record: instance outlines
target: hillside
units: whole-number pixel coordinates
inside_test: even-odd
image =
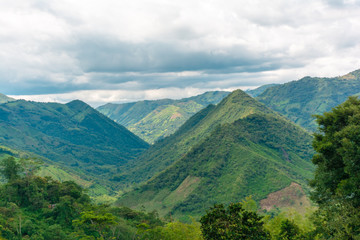
[[[90,186],[93,184],[89,180],[85,180],[87,176],[85,176],[79,172],[74,171],[64,166],[61,166],[50,160],[34,154],[17,150],[12,149],[5,146],[0,145],[0,163],[4,159],[9,157],[13,157],[17,159],[23,158],[28,159],[42,159],[43,161],[37,175],[45,177],[45,176],[49,176],[56,180],[61,181],[73,181],[85,188]]]
[[[5,95],[0,93],[0,105],[2,103],[6,103],[11,101],[15,101],[16,100]]]
[[[279,85],[280,84],[268,84],[261,86],[255,89],[249,90],[244,91],[251,96],[254,97],[256,97],[261,94],[267,89],[271,87]]]
[[[231,123],[239,119],[247,116],[256,112],[271,113],[272,111],[259,102],[255,100],[241,90],[236,90],[225,98],[216,106],[210,105],[193,116],[180,127],[178,131],[168,137],[157,142],[127,166],[128,171],[124,172],[123,174],[114,176],[113,180],[123,184],[128,184],[139,183],[147,180],[181,158],[194,146],[204,139],[220,124]]]
[[[201,113],[205,116],[194,115],[199,118],[199,122],[192,118],[183,126],[195,124],[189,131],[181,134],[181,129],[167,140],[173,144],[172,138],[179,136],[176,141],[185,145],[190,144],[191,148],[183,148],[182,156],[175,159],[173,164],[141,186],[123,196],[118,203],[136,208],[143,206],[148,210],[158,209],[161,215],[169,214],[181,218],[187,215],[199,216],[209,207],[215,203],[222,203],[237,202],[251,194],[256,201],[266,198],[268,194],[290,186],[293,181],[305,187],[307,179],[312,177],[313,166],[310,160],[312,155],[311,144],[312,137],[302,129],[267,108],[241,91],[239,90],[232,93],[217,106],[209,108]],[[162,147],[163,151],[176,151],[169,145],[163,143]],[[161,158],[156,159],[163,162],[168,155],[163,154]]]
[[[107,176],[118,172],[123,165],[147,148],[148,144],[143,141],[125,128],[116,123],[81,101],[76,100],[67,104],[28,102],[30,101],[19,100],[0,105],[0,144],[12,148],[37,154],[65,166],[70,166],[74,169],[87,172],[98,177],[105,174]]]
[[[345,101],[350,96],[355,95],[360,93],[360,70],[356,70],[344,76],[331,78],[305,77],[297,81],[294,81],[269,88],[256,98],[272,109],[281,113],[291,120],[310,131],[315,131],[317,127],[315,120],[312,115],[317,114],[321,114],[332,109],[334,107]]]
[[[229,94],[229,92],[216,91],[214,92],[209,92],[193,97],[176,100],[166,99],[150,101],[142,101],[130,103],[118,104],[111,104],[111,103],[98,107],[97,110],[122,125],[126,127],[131,131],[149,143],[153,143],[159,139],[170,135],[176,131],[180,126],[194,114],[210,104],[216,104]]]

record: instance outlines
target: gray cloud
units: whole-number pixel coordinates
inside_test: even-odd
[[[25,3],[20,0],[14,0],[3,3],[0,14],[0,92],[13,95],[68,94],[65,96],[76,96],[75,92],[98,91],[103,95],[103,90],[119,90],[114,96],[120,97],[119,93],[131,96],[122,91],[137,92],[136,96],[155,96],[161,90],[161,96],[166,96],[165,91],[187,89],[183,95],[207,89],[231,89],[236,87],[255,86],[273,82],[283,82],[297,79],[306,75],[325,76],[334,76],[343,74],[360,67],[359,19],[360,9],[358,0],[337,1],[333,0],[317,0],[264,2],[259,0],[250,1],[173,1],[166,3],[159,0],[150,0],[118,1],[106,0],[102,2],[85,0],[72,1],[68,0],[60,1],[30,0]],[[139,91],[148,92],[148,95],[141,95]]]
[[[275,63],[283,60],[268,56],[264,57],[261,53],[248,51],[245,46],[237,45],[222,49],[207,49],[195,50],[189,49],[178,43],[164,42],[130,43],[118,40],[113,36],[86,35],[79,38],[74,45],[70,46],[71,50],[85,72],[110,72],[114,73],[129,72],[140,72],[144,73],[165,72],[202,71],[216,73],[217,71],[226,72],[248,71],[252,71],[273,70],[280,67],[278,63]]]

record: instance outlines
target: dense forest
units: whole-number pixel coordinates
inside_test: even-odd
[[[10,156],[2,161],[0,171],[5,182],[0,186],[0,235],[2,239],[358,239],[360,235],[360,198],[358,173],[360,146],[359,138],[360,132],[360,100],[353,97],[331,111],[316,117],[320,128],[313,141],[313,145],[316,152],[312,160],[316,167],[314,179],[310,183],[312,188],[311,199],[317,204],[317,208],[311,208],[307,215],[302,215],[291,209],[280,212],[265,213],[259,210],[255,201],[250,196],[240,202],[227,205],[216,204],[209,208],[204,215],[197,219],[193,219],[192,223],[183,223],[175,221],[170,217],[166,219],[160,219],[155,211],[148,213],[141,211],[135,211],[125,207],[117,207],[103,204],[97,205],[92,203],[85,190],[72,181],[59,182],[49,177],[40,177],[36,175],[41,163],[33,159],[16,159]]]

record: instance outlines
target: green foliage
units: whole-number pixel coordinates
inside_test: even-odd
[[[313,116],[315,114],[321,114],[344,102],[348,97],[360,93],[360,70],[358,70],[341,77],[329,78],[316,78],[306,77],[299,80],[283,84],[266,89],[266,90],[256,98],[267,106],[284,115],[289,119],[310,131],[316,131],[317,127],[317,124]]]
[[[74,167],[87,169],[94,173],[97,170],[86,167],[90,163],[101,166],[105,164],[122,164],[131,159],[148,146],[145,142],[140,139],[123,127],[115,123],[86,104],[80,101],[74,101],[67,104],[30,102],[21,100],[0,105],[0,144],[5,144],[6,146],[20,150],[29,151],[57,162],[65,163]]]
[[[320,133],[315,134],[314,148],[317,152],[313,159],[313,163],[317,165],[314,181],[311,182],[316,191],[312,197],[318,204],[326,204],[335,198],[344,202],[350,202],[355,208],[360,206],[360,181],[359,175],[360,167],[359,157],[360,155],[360,100],[354,97],[350,97],[347,101],[322,116],[317,116],[317,120],[320,126]]]
[[[311,136],[298,127],[276,115],[255,113],[229,124],[225,124],[216,128],[209,136],[193,148],[184,156],[165,170],[134,191],[124,194],[118,201],[122,204],[138,208],[143,205],[149,210],[158,209],[161,215],[170,214],[179,218],[187,215],[198,216],[203,214],[205,210],[215,203],[226,203],[238,201],[246,196],[253,195],[253,200],[258,201],[265,198],[268,194],[289,186],[291,182],[297,182],[306,187],[307,179],[312,177],[313,166],[310,161],[312,154],[311,145]]]
[[[263,226],[262,217],[255,212],[249,211],[244,210],[241,203],[231,203],[226,210],[223,204],[216,204],[200,219],[201,225],[201,230],[205,239],[210,240],[228,240],[247,239],[251,240],[270,239],[269,233],[265,230]]]
[[[222,100],[229,93],[227,92],[214,91],[216,92],[207,92],[198,96],[177,100],[166,99],[150,101],[141,101],[132,103],[118,104],[107,104],[96,109],[110,118],[123,125],[140,137],[150,143],[153,143],[160,139],[172,134],[187,120],[194,114],[210,104],[216,104]]]
[[[360,209],[354,207],[350,204],[346,202],[339,202],[326,205],[321,205],[317,211],[313,214],[312,219],[316,228],[313,235],[319,236],[319,239],[359,239],[360,227]]]
[[[191,149],[199,144],[207,138],[220,125],[228,123],[232,123],[253,113],[275,114],[269,109],[240,90],[236,90],[226,97],[216,106],[210,105],[193,116],[180,127],[174,134],[159,141],[140,156],[133,163],[127,172],[118,177],[122,183],[138,183],[143,182],[165,169],[186,155]]]
[[[300,239],[304,239],[300,237],[300,230],[299,228],[294,222],[287,219],[283,221],[282,221],[280,225],[280,233],[278,239],[291,240]]]
[[[64,240],[87,239],[138,239],[137,231],[136,227],[140,224],[147,224],[150,229],[155,228],[164,224],[158,217],[156,212],[149,213],[137,212],[127,208],[115,208],[104,205],[95,205],[90,202],[89,196],[85,194],[83,189],[75,183],[70,181],[60,182],[56,181],[49,177],[44,178],[31,174],[19,174],[16,178],[0,186],[0,239],[4,238],[9,240],[28,239],[48,239],[55,240],[60,239]],[[37,168],[35,161],[29,161],[24,165],[31,169]]]
[[[265,228],[269,231],[271,236],[273,240],[286,239],[292,239],[307,240],[305,239],[311,240],[316,239],[316,233],[312,218],[314,211],[314,209],[310,209],[308,213],[304,216],[300,214],[294,209],[288,209],[274,216],[266,215],[265,220]]]
[[[350,97],[347,101],[333,109],[331,112],[327,112],[322,116],[317,116],[317,121],[320,125],[319,130],[321,132],[315,134],[313,145],[317,153],[313,158],[313,162],[317,167],[315,173],[315,178],[311,181],[311,185],[314,189],[312,195],[312,199],[319,204],[319,210],[317,214],[317,222],[324,235],[334,237],[337,239],[353,239],[360,236],[360,223],[359,219],[360,209],[360,180],[359,176],[360,166],[360,100],[355,97]]]
[[[0,163],[0,174],[1,174],[9,181],[13,181],[18,178],[21,170],[21,165],[18,163],[16,161],[14,157],[9,157],[5,159]]]
[[[103,212],[99,213],[95,213],[94,211],[85,211],[81,213],[80,219],[76,220],[73,221],[75,227],[79,229],[79,231],[82,231],[87,233],[89,233],[85,235],[97,235],[103,240],[106,233],[107,232],[109,232],[112,226],[116,225],[115,216],[110,213]]]
[[[51,167],[42,171],[52,175],[61,181],[78,179],[78,183],[88,187],[91,181],[103,185],[107,188],[107,194],[113,190],[118,190],[116,185],[107,180],[126,169],[122,167],[148,147],[148,144],[122,126],[116,123],[81,101],[73,101],[67,104],[49,103],[42,103],[20,100],[0,104],[0,146],[5,144],[6,148],[0,148],[0,155],[7,155],[22,158],[21,154],[25,152],[32,156],[37,156],[46,162],[47,166],[55,166],[59,171]],[[6,149],[15,149],[19,153],[10,152]],[[66,174],[60,170],[65,170]]]
[[[190,224],[180,222],[176,221],[177,222],[171,222],[163,226],[158,226],[154,228],[149,228],[149,226],[143,224],[138,226],[138,231],[139,239],[144,240],[187,240],[189,239],[194,240],[202,240],[202,234],[200,228],[200,224],[194,221]]]

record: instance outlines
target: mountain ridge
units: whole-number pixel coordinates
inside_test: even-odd
[[[216,106],[210,106],[201,112],[202,116],[193,115],[198,119],[189,118],[196,124],[187,123],[193,127],[185,133],[200,131],[195,127],[199,124],[203,125],[210,117],[214,124],[207,124],[211,132],[193,142],[185,141],[192,146],[160,172],[155,175],[142,185],[127,193],[120,198],[117,203],[137,208],[144,205],[147,210],[157,209],[161,215],[169,215],[181,218],[187,215],[199,216],[214,203],[226,203],[238,201],[251,195],[258,201],[265,198],[270,193],[285,188],[294,181],[306,187],[306,178],[310,177],[313,169],[311,162],[311,136],[301,128],[266,107],[240,90],[236,90]],[[163,140],[171,142],[160,147],[173,152],[171,137]],[[227,113],[228,121],[218,122],[216,118]],[[154,159],[164,161],[166,154]],[[184,137],[184,132],[176,136]],[[237,114],[235,108],[239,108]]]
[[[109,174],[109,165],[114,165],[121,166],[147,148],[148,144],[130,132],[124,127],[103,115],[85,103],[79,100],[73,101],[67,104],[51,103],[43,103],[21,100],[0,104],[0,143],[12,148],[34,153],[59,163],[78,168],[93,174]]]
[[[205,107],[210,104],[216,104],[224,98],[229,93],[222,91],[214,91],[187,98],[176,100],[169,99],[151,100],[140,101],[131,103],[117,104],[108,103],[97,108],[97,110],[117,122],[123,125],[140,137],[150,143],[152,143],[175,132],[182,124],[194,114]]]
[[[0,105],[2,103],[6,103],[11,101],[15,101],[16,99],[9,97],[1,93],[0,94]]]
[[[294,122],[310,131],[316,131],[317,125],[312,115],[321,114],[327,111],[345,101],[350,96],[360,93],[360,70],[356,70],[343,76],[330,78],[311,77],[307,76],[295,81],[293,81],[272,87],[267,89],[257,97],[257,99],[272,109],[282,114]]]
[[[255,100],[241,90],[236,90],[229,95],[216,105],[210,105],[193,116],[175,133],[159,141],[152,146],[145,152],[131,162],[127,168],[129,170],[125,173],[114,177],[119,181],[135,184],[145,181],[155,174],[161,171],[179,159],[197,143],[210,134],[211,131],[220,124],[229,123],[233,122],[254,112],[255,110],[260,112],[269,113],[273,112],[263,104]],[[236,106],[236,104],[242,105],[245,107],[240,108]]]

